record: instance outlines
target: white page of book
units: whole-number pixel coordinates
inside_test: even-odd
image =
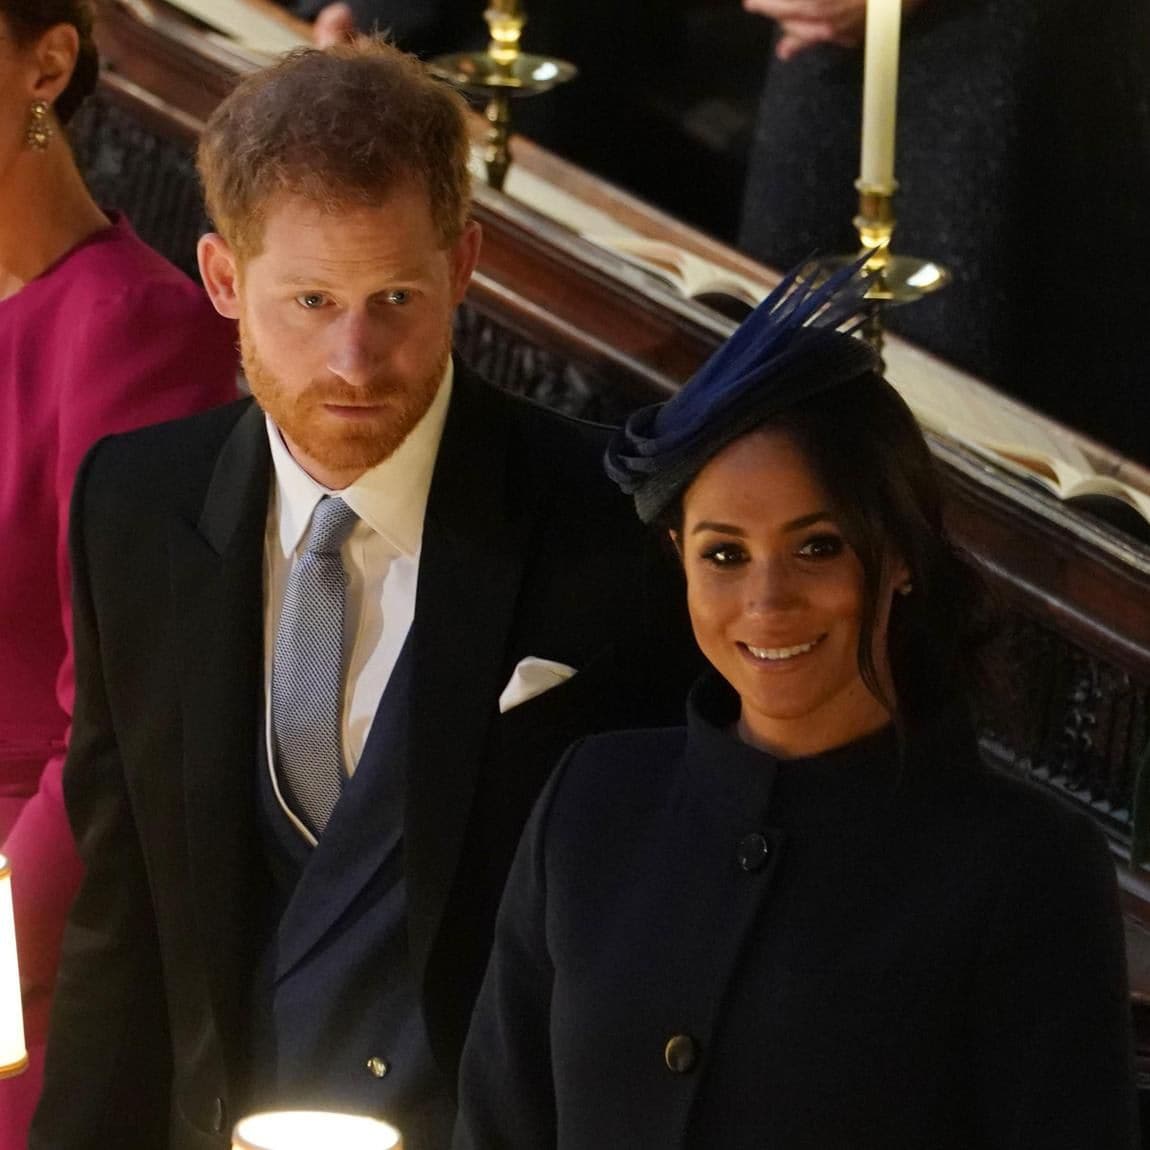
[[[275,55],[309,43],[294,32],[290,27],[254,6],[234,0],[166,0],[166,2],[247,46],[261,52]]]

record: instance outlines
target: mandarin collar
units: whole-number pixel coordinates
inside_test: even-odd
[[[686,765],[693,783],[734,814],[765,817],[771,825],[785,829],[858,820],[878,813],[895,799],[906,771],[912,769],[906,753],[900,755],[900,741],[892,723],[854,742],[810,756],[785,760],[742,741],[735,731],[739,708],[737,693],[715,671],[708,671],[696,683],[688,696]]]

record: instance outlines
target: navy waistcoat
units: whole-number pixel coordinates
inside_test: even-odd
[[[356,771],[346,784],[326,830],[315,849],[302,839],[278,803],[265,761],[260,767],[261,826],[277,897],[278,922],[257,973],[253,999],[253,1079],[258,1107],[337,1109],[383,1117],[400,1127],[409,1150],[438,1150],[448,1144],[455,1106],[432,1056],[410,963],[403,864],[403,840],[411,656],[406,644],[384,692]]]

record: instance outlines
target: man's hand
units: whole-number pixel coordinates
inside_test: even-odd
[[[744,10],[774,19],[779,25],[782,33],[774,50],[778,59],[785,60],[808,48],[821,43],[831,43],[843,46],[856,46],[862,43],[865,29],[866,0],[742,0]],[[903,0],[903,14],[916,9],[923,0]]]
[[[317,15],[312,29],[313,40],[318,47],[325,48],[354,37],[357,31],[354,15],[349,5],[343,2],[336,2],[327,5]]]

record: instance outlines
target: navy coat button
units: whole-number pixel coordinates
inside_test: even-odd
[[[738,844],[737,854],[739,865],[744,871],[753,872],[764,866],[768,859],[771,849],[770,844],[764,835],[756,832],[746,835]]]
[[[369,1072],[373,1077],[380,1078],[385,1077],[390,1068],[388,1063],[383,1059],[377,1056],[373,1056],[367,1060],[366,1066]]]
[[[219,1134],[224,1132],[226,1127],[226,1109],[225,1104],[222,1098],[217,1097],[213,1099],[211,1109],[211,1121],[210,1125],[213,1133]]]
[[[672,1073],[683,1074],[690,1072],[694,1067],[698,1059],[698,1049],[697,1044],[691,1036],[684,1034],[679,1034],[671,1037],[667,1042],[664,1049],[664,1056],[665,1064]]]

